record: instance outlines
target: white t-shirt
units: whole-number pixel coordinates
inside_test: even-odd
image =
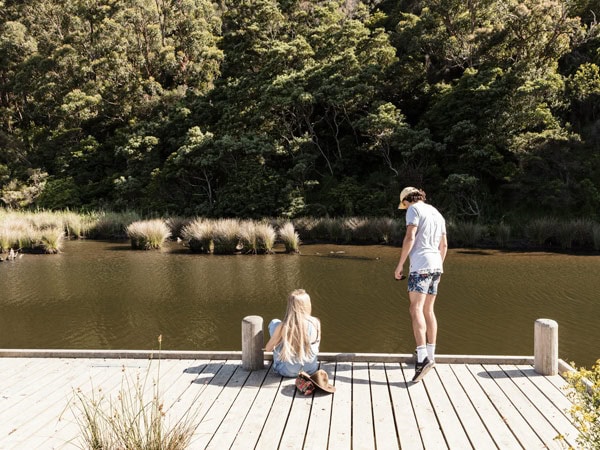
[[[406,215],[406,225],[413,225],[417,227],[414,245],[409,255],[410,263],[410,272],[426,273],[429,272],[443,272],[443,261],[439,250],[439,246],[442,236],[446,234],[446,229],[445,220],[436,208],[423,202],[418,202],[408,207]]]

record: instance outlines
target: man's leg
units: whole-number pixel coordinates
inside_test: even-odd
[[[424,307],[427,295],[426,294],[414,291],[410,291],[409,294],[410,305],[409,309],[411,317],[413,332],[417,348],[418,347],[425,346],[427,341],[427,325],[426,318],[424,314]]]
[[[427,300],[428,295],[423,293],[413,291],[409,291],[410,309],[413,331],[417,348],[417,359],[415,365],[415,374],[412,380],[414,382],[419,382],[432,367],[435,364],[426,357],[427,353],[426,348],[428,329],[427,319],[424,310]]]
[[[436,295],[434,294],[427,294],[424,305],[424,314],[426,325],[427,356],[430,361],[435,361],[435,349],[437,334],[437,320],[434,311],[434,306]]]

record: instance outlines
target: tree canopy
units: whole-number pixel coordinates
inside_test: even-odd
[[[134,209],[153,212],[226,217],[378,215],[394,215],[399,190],[408,184],[423,188],[433,203],[452,218],[488,222],[544,215],[600,218],[600,37],[595,23],[600,4],[597,0],[219,0],[32,0],[28,1],[0,0],[0,204],[10,207]]]

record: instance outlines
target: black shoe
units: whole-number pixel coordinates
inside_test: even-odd
[[[412,382],[419,382],[435,364],[432,360],[431,362],[427,357],[421,362],[415,362],[415,373]]]

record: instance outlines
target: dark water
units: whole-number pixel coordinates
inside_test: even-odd
[[[392,276],[401,249],[381,246],[345,246],[317,245],[303,246],[301,255],[218,256],[192,254],[178,244],[157,252],[132,251],[127,243],[73,241],[67,243],[61,255],[27,255],[15,261],[0,263],[0,348],[157,349],[157,335],[163,335],[163,349],[196,350],[240,350],[241,319],[247,315],[261,315],[265,320],[265,327],[270,318],[283,315],[287,294],[295,288],[304,287],[312,297],[314,314],[323,322],[322,351],[412,353],[414,346],[408,310],[406,281],[395,281]],[[588,366],[600,357],[600,256],[578,256],[543,253],[504,253],[496,251],[450,250],[436,306],[439,324],[438,353],[532,355],[534,321],[538,318],[551,318],[559,323],[560,358]]]

